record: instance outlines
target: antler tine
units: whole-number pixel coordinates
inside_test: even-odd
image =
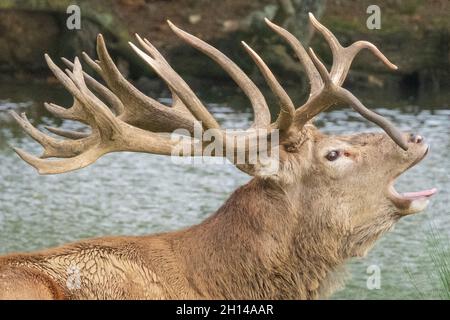
[[[10,114],[17,122],[26,133],[36,141],[43,146],[44,150],[43,155],[42,153],[41,158],[58,157],[72,157],[77,155],[81,153],[82,149],[82,145],[78,142],[61,140],[56,139],[45,134],[34,127],[29,121],[24,112],[20,116],[15,112],[11,110]]]
[[[310,82],[311,89],[310,90],[310,96],[312,96],[318,92],[323,84],[320,76],[309,56],[299,40],[293,35],[285,29],[277,25],[269,20],[270,19],[264,18],[267,25],[284,39],[285,39],[292,48],[300,61],[304,67],[307,75]]]
[[[104,154],[98,149],[92,148],[81,154],[74,157],[69,158],[65,159],[53,160],[41,159],[30,154],[19,148],[13,148],[16,153],[20,156],[20,158],[36,169],[37,169],[40,174],[57,174],[72,171],[83,168],[96,161],[100,157]]]
[[[82,56],[84,60],[95,72],[103,77],[104,77],[102,68],[100,66],[100,61],[94,61],[86,52],[82,52]]]
[[[71,158],[82,154],[85,150],[90,148],[98,138],[102,138],[102,136],[111,137],[113,132],[121,131],[120,129],[109,114],[109,110],[106,106],[98,104],[92,97],[93,94],[87,91],[79,61],[76,58],[74,66],[74,73],[69,72],[69,77],[63,75],[62,71],[55,66],[54,70],[56,70],[60,78],[64,79],[66,86],[70,88],[78,101],[79,111],[85,111],[85,117],[81,117],[96,130],[100,136],[93,134],[78,140],[58,140],[43,133],[31,125],[25,114],[20,117],[15,112],[11,112],[12,116],[27,133],[44,147],[44,152],[41,158],[57,157],[62,158]],[[33,156],[29,155],[23,159],[33,159]],[[42,163],[42,161],[32,161],[35,163]],[[25,154],[22,150],[21,155]]]
[[[103,36],[100,33],[97,38],[97,53],[100,60],[97,64],[101,67],[102,72],[99,74],[103,75],[108,87],[118,96],[121,101],[127,101],[127,108],[137,109],[140,111],[145,108],[165,108],[165,106],[153,99],[147,96],[141,92],[125,79],[113,61],[108,52]]]
[[[55,127],[49,126],[44,126],[44,128],[50,132],[62,137],[69,138],[67,139],[77,140],[88,137],[90,135],[89,133],[63,129]]]
[[[48,111],[61,118],[74,120],[82,122],[87,124],[87,119],[85,115],[79,102],[80,97],[80,93],[78,89],[68,75],[63,72],[52,60],[48,54],[45,54],[45,59],[50,69],[55,76],[72,95],[74,99],[73,105],[67,109],[52,103],[44,103],[44,105]]]
[[[67,109],[63,107],[53,103],[49,103],[45,102],[44,105],[47,110],[55,116],[59,118],[66,119],[68,119],[78,121],[85,123],[87,123],[86,117],[80,112],[80,108],[79,103],[75,98],[75,100],[72,106],[73,107],[67,108]]]
[[[100,61],[96,62],[91,59],[86,55],[84,55],[87,62],[95,67],[97,64],[101,69],[100,74],[107,84],[109,88],[126,106],[124,113],[120,117],[121,120],[132,125],[149,131],[170,132],[181,128],[193,133],[194,127],[194,122],[191,117],[187,117],[185,112],[181,112],[175,108],[170,108],[147,96],[141,92],[125,79],[116,66],[110,56],[106,47],[103,36],[100,33],[97,39],[97,51]]]
[[[333,83],[330,75],[328,71],[323,63],[316,55],[313,49],[310,47],[308,51],[308,53],[311,58],[311,60],[315,66],[321,77],[324,87],[330,87]]]
[[[174,109],[183,112],[186,117],[192,121],[194,121],[195,120],[193,116],[190,112],[184,105],[182,102],[171,89],[172,93],[173,101],[173,105],[172,105]],[[99,61],[95,61],[88,56],[84,51],[83,53],[83,57],[90,67],[92,68],[99,74],[104,78],[103,72],[99,64],[101,62]],[[144,39],[145,42],[150,46],[152,46],[151,43]],[[121,118],[126,122],[127,122],[126,116]],[[111,62],[113,61],[108,61]]]
[[[90,91],[85,82],[81,64],[78,58],[76,56],[74,63],[73,71],[67,70],[66,71],[69,76],[82,93],[82,100],[81,100],[85,113],[88,114],[90,124],[93,130],[97,130],[99,133],[101,138],[104,137],[111,138],[114,134],[118,134],[121,132],[121,128],[110,109],[98,98]]]
[[[117,123],[113,114],[108,107],[89,90],[85,83],[82,68],[78,58],[75,57],[73,72],[66,70],[69,76],[81,92],[81,96],[80,98],[85,111],[88,115],[89,123],[93,129],[98,129],[101,134],[111,137],[114,133],[120,132],[120,128]]]
[[[75,98],[79,98],[80,96],[79,90],[77,88],[71,79],[55,64],[48,54],[44,55],[47,64],[52,72],[55,76],[60,82]]]
[[[196,37],[180,29],[168,20],[167,22],[174,33],[187,43],[208,56],[212,59],[225,70],[242,90],[250,100],[254,113],[254,122],[252,127],[257,128],[268,128],[270,124],[270,112],[264,97],[260,91],[245,73],[231,60],[217,49]]]
[[[65,154],[59,153],[48,156],[67,159],[48,160],[36,157],[18,148],[13,148],[16,153],[26,162],[38,170],[39,174],[57,174],[77,170],[85,167],[93,163],[104,154],[121,151],[142,152],[164,155],[171,155],[174,147],[178,147],[181,150],[189,150],[189,155],[193,155],[192,150],[197,150],[196,144],[203,142],[188,142],[187,146],[180,146],[175,142],[169,139],[165,139],[158,134],[153,132],[149,132],[126,124],[118,120],[118,124],[122,126],[123,134],[115,138],[99,135],[97,132],[84,139],[67,141],[59,141],[65,145],[68,142],[79,145],[81,150],[77,153]]]
[[[158,105],[160,103],[145,95],[138,90],[130,83],[126,80],[120,72],[117,67],[114,63],[108,52],[103,36],[100,33],[97,37],[97,53],[100,60],[98,64],[101,68],[101,74],[106,82],[109,88],[123,101],[132,101],[137,99],[139,103],[146,102],[152,104]],[[134,102],[131,106],[135,107]]]
[[[294,116],[295,108],[292,101],[289,96],[277,80],[271,71],[258,54],[249,46],[242,40],[242,45],[258,67],[272,91],[279,101],[280,107],[280,113],[277,119],[276,123],[276,127],[282,130],[287,130],[290,126]]]
[[[353,94],[344,88],[340,88],[338,93],[341,100],[351,106],[366,119],[376,124],[384,130],[392,139],[394,141],[404,150],[408,150],[408,144],[404,136],[390,121],[365,107]]]
[[[333,33],[317,20],[312,13],[309,13],[310,20],[315,29],[321,33],[329,45],[333,55],[333,63],[330,74],[333,82],[338,85],[342,85],[346,77],[353,60],[362,49],[368,49],[390,69],[397,70],[397,66],[388,60],[375,45],[367,41],[358,41],[347,47],[343,47]]]
[[[318,59],[314,52],[312,48],[309,48],[308,53],[311,62],[316,69],[316,71],[319,75],[323,84],[320,90],[310,97],[306,102],[306,103],[296,110],[295,113],[294,122],[298,128],[301,128],[316,115],[330,107],[332,105],[339,102],[332,98],[334,91],[339,88],[333,85],[329,74],[326,68],[322,62]]]
[[[116,115],[120,115],[124,112],[125,108],[123,104],[117,96],[110,90],[85,72],[83,72],[85,82],[106,100],[110,103],[111,106]],[[63,57],[60,59],[70,68],[74,69],[74,64],[69,60]]]
[[[171,69],[170,73],[177,75],[175,76],[181,78],[170,65],[164,57],[150,41],[146,38],[142,39],[137,33],[135,35],[138,41],[146,50],[152,57],[157,57],[157,59],[164,63]],[[193,121],[196,121],[195,117],[188,107],[184,104],[182,99],[177,94],[175,89],[168,84],[172,97],[172,107],[177,110],[179,110],[184,113],[185,113],[187,117],[192,118]],[[209,114],[210,113],[206,109],[201,111]],[[188,89],[192,92],[190,88]],[[183,81],[185,80],[180,79]]]
[[[89,90],[84,81],[84,77],[79,59],[75,58],[72,72],[68,70],[66,76],[58,67],[53,68],[58,72],[59,77],[65,81],[65,86],[70,88],[79,103],[80,108],[85,114],[85,118],[91,126],[93,131],[89,136],[76,140],[59,140],[48,136],[32,126],[24,114],[20,117],[15,112],[11,112],[12,116],[27,133],[44,147],[42,158],[38,158],[18,148],[14,149],[22,159],[37,169],[42,174],[53,174],[66,172],[82,168],[94,162],[104,154],[115,151],[130,151],[145,152],[170,155],[174,144],[170,139],[164,139],[154,132],[149,132],[131,126],[114,117],[111,111]],[[50,157],[65,158],[56,160],[42,159]]]
[[[172,107],[177,110],[184,113],[186,116],[187,117],[192,119],[192,121],[196,121],[195,117],[194,117],[190,111],[183,102],[177,95],[173,90],[174,89],[169,88],[170,92],[171,90],[172,100]]]
[[[148,55],[131,42],[129,43],[133,50],[158,74],[176,94],[181,99],[185,105],[197,120],[201,121],[203,126],[207,129],[216,129],[221,128],[217,122],[187,84],[170,66],[164,58],[152,44],[147,40],[145,41],[136,34],[136,37],[139,43],[150,55]]]
[[[406,150],[408,149],[408,145],[402,133],[388,120],[365,107],[354,95],[344,88],[333,83],[330,73],[327,71],[325,66],[315,54],[312,48],[310,48],[309,53],[312,60],[317,69],[320,74],[325,85],[320,93],[312,99],[310,104],[306,104],[300,110],[314,115],[319,113],[323,110],[336,103],[346,103],[368,120],[376,124],[384,130],[402,149]]]

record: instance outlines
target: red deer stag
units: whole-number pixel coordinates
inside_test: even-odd
[[[272,122],[267,104],[261,92],[239,67],[218,50],[169,22],[170,27],[178,37],[210,57],[228,73],[248,97],[254,112],[254,122],[250,128],[238,134],[224,130],[189,87],[148,40],[135,36],[143,51],[130,42],[131,47],[167,84],[173,95],[172,107],[168,107],[143,94],[123,77],[111,59],[101,35],[97,39],[98,60],[93,60],[84,54],[85,61],[106,81],[107,88],[83,72],[78,58],[73,62],[63,59],[68,68],[63,73],[47,55],[47,63],[56,77],[75,98],[70,109],[47,103],[46,108],[58,117],[79,121],[91,127],[90,133],[67,131],[56,127],[48,130],[67,139],[59,139],[46,135],[32,126],[25,116],[11,113],[24,130],[45,148],[40,159],[16,148],[18,155],[42,174],[57,174],[86,167],[106,153],[122,151],[143,152],[171,156],[181,143],[169,137],[168,133],[181,128],[192,135],[197,124],[202,132],[212,130],[221,146],[235,155],[245,153],[244,162],[240,163],[232,156],[226,155],[239,169],[254,177],[250,182],[236,190],[217,212],[201,223],[183,230],[146,236],[110,237],[86,240],[34,253],[9,254],[0,258],[0,298],[63,299],[311,299],[328,296],[336,285],[334,273],[348,258],[365,255],[379,237],[391,228],[400,218],[423,210],[436,189],[400,194],[392,186],[397,177],[425,157],[429,148],[421,136],[399,132],[389,121],[369,110],[351,93],[342,86],[354,58],[361,49],[368,49],[389,68],[397,69],[371,42],[359,41],[347,47],[341,46],[336,37],[310,14],[311,23],[325,38],[332,50],[333,62],[329,72],[310,48],[307,52],[298,40],[286,30],[267,20],[267,25],[290,45],[303,65],[311,86],[309,98],[301,107],[295,108],[291,100],[262,59],[244,42],[244,47],[258,67],[280,104],[280,115]],[[363,133],[339,136],[324,135],[311,123],[314,116],[336,104],[349,105],[364,117],[382,128],[386,133]],[[249,142],[257,137],[270,140],[269,135],[279,131],[278,139],[269,141],[276,151],[276,170],[269,170],[274,161],[249,161]],[[192,148],[209,146],[210,141],[188,138],[182,139],[181,156],[191,156]],[[221,151],[212,155],[224,157]],[[74,285],[73,277],[75,272],[78,277]],[[244,144],[233,144],[238,139]]]

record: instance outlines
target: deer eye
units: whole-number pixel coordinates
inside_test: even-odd
[[[338,157],[339,159],[340,153],[338,150],[333,150],[329,152],[328,152],[326,156],[324,157],[329,161],[335,161]]]

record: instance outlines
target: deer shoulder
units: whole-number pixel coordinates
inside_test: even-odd
[[[147,239],[128,237],[112,237],[84,241],[30,254],[12,254],[0,258],[0,288],[6,290],[7,285],[3,279],[8,279],[10,286],[16,287],[21,278],[41,279],[44,283],[41,290],[36,291],[51,292],[56,298],[89,299],[145,299],[184,298],[175,292],[186,292],[181,276],[182,272],[178,267],[175,257],[171,252],[170,245],[166,240],[155,237]],[[173,282],[172,287],[167,287],[169,282]]]

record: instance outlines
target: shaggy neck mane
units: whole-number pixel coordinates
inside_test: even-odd
[[[334,269],[343,262],[340,245],[330,239],[330,232],[327,226],[313,226],[308,212],[300,212],[300,202],[296,205],[288,199],[298,199],[274,183],[263,179],[255,178],[245,185],[236,190],[220,209],[212,216],[200,224],[180,232],[173,238],[173,248],[181,254],[187,277],[200,296],[217,296],[240,299],[308,299],[317,298],[330,287],[330,276]]]

